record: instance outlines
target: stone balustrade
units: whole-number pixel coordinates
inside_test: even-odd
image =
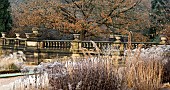
[[[39,33],[34,31],[34,33],[25,33],[26,37],[27,38],[21,38],[19,33],[16,33],[16,38],[10,38],[6,37],[6,35],[3,31],[2,33],[1,42],[2,40],[1,45],[3,50],[10,50],[14,51],[17,50],[21,50],[26,52],[27,51],[31,51],[38,54],[35,55],[37,55],[40,53],[46,52],[46,53],[50,52],[49,53],[53,52],[54,53],[68,53],[73,55],[74,56],[79,56],[80,52],[81,53],[83,52],[79,49],[85,48],[88,50],[95,49],[95,48],[94,44],[90,41],[83,41],[79,40],[79,34],[74,34],[74,40],[42,40],[38,39],[38,37]],[[107,47],[111,46],[116,47],[119,52],[121,51],[122,52],[127,49],[128,45],[128,42],[121,42],[120,39],[122,39],[118,36],[116,36],[116,40],[114,41],[93,41],[100,50],[104,49],[103,48],[103,47]],[[162,44],[166,44],[166,38],[162,37],[160,43],[152,42],[133,42],[131,43],[132,49],[137,47],[139,44],[143,44],[143,48],[147,48],[152,46],[155,45]],[[34,37],[30,37],[35,33],[36,34]]]

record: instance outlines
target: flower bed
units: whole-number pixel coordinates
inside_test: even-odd
[[[14,89],[20,89],[18,90],[26,89],[30,90],[37,89],[42,90],[40,89],[53,90],[156,90],[160,89],[163,83],[164,78],[166,77],[164,73],[166,71],[165,66],[165,65],[169,65],[169,56],[164,53],[165,52],[169,52],[170,47],[168,46],[156,46],[158,47],[154,47],[146,49],[138,48],[134,50],[129,50],[127,54],[126,61],[125,65],[123,67],[121,66],[115,66],[113,60],[113,58],[104,58],[101,56],[97,57],[85,58],[74,58],[79,60],[77,60],[69,59],[63,63],[56,62],[42,63],[35,68],[34,71],[35,75],[32,75],[28,76],[26,72],[25,76],[26,77],[14,83],[7,87],[11,87]],[[58,61],[60,61],[59,58]]]
[[[10,73],[19,72],[22,67],[23,63],[24,64],[23,60],[25,59],[25,54],[24,56],[23,52],[19,51],[20,52],[15,52],[11,54],[7,55],[1,55],[0,58],[0,73],[2,74],[6,73]]]

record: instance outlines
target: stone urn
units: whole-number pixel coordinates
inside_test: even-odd
[[[166,44],[166,42],[167,38],[165,36],[161,36],[160,38],[161,40],[160,44]]]
[[[26,38],[30,38],[30,35],[33,33],[25,33],[26,37]]]
[[[6,33],[5,32],[1,32],[2,36],[2,38],[5,38]]]
[[[19,33],[15,33],[16,37],[16,38],[20,38],[20,34]]]
[[[165,36],[162,36],[161,39],[161,41],[166,41],[167,40]]]
[[[121,37],[120,35],[115,35],[115,37],[116,41],[114,42],[121,42],[121,39],[120,41]]]
[[[37,37],[39,34],[38,28],[36,27],[32,28],[32,30],[33,34]]]
[[[73,34],[74,40],[79,40],[80,36],[80,34]]]
[[[114,38],[114,35],[110,35],[109,38]]]

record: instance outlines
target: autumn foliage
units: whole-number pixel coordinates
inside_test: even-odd
[[[21,30],[30,28],[35,27],[44,27],[48,29],[54,29],[62,31],[60,32],[75,33],[81,33],[81,39],[83,40],[90,36],[100,36],[104,35],[105,36],[109,35],[113,33],[126,35],[128,31],[132,31],[136,33],[135,37],[144,37],[136,41],[145,41],[148,39],[140,33],[144,30],[148,29],[150,25],[148,12],[148,8],[145,8],[145,5],[140,1],[142,0],[63,0],[63,3],[59,0],[28,0],[28,1],[13,3],[12,6],[12,11],[14,23],[14,25],[13,29],[16,30]]]

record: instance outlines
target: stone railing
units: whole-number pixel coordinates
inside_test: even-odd
[[[26,39],[22,38],[23,39],[19,38],[21,39],[15,38],[1,38],[2,44],[1,42],[1,46],[5,49],[19,49],[17,50],[22,49],[26,48],[25,47],[25,45]]]
[[[1,44],[2,48],[7,49],[14,49],[23,50],[21,49],[25,50],[30,48],[28,47],[34,47],[34,49],[38,49],[42,50],[40,49],[46,50],[44,49],[51,50],[67,50],[74,49],[79,50],[79,48],[93,49],[94,47],[93,43],[90,41],[80,41],[79,39],[71,40],[40,40],[36,38],[20,38],[18,34],[17,33],[16,38],[9,38],[5,37],[4,32],[1,38]],[[121,50],[125,50],[127,47],[128,42],[127,44],[127,42],[123,42],[109,41],[94,41],[92,42],[96,42],[95,43],[100,50],[101,48],[102,50],[103,46],[107,46],[105,47],[112,45],[121,45],[119,46]],[[131,42],[132,48],[136,48],[139,44],[143,44],[144,49],[145,48],[153,46],[153,45],[164,44],[165,40],[164,40],[162,41],[160,42],[162,43],[150,42]]]
[[[69,50],[71,46],[71,41],[73,40],[41,40],[40,43],[40,48],[43,49],[54,49],[65,50]]]
[[[5,33],[2,33],[1,42],[1,46],[3,50],[14,50],[12,51],[19,50],[23,50],[24,52],[31,51],[39,54],[44,52],[48,53],[52,52],[61,53],[59,52],[65,53],[69,53],[73,55],[74,56],[79,56],[80,53],[82,53],[82,48],[84,48],[88,50],[94,49],[95,51],[96,47],[101,50],[105,45],[105,47],[112,46],[116,46],[119,51],[123,51],[127,49],[128,45],[128,42],[120,42],[120,38],[116,38],[116,41],[83,41],[79,40],[79,35],[77,34],[74,35],[74,40],[40,40],[38,36],[39,35],[36,31],[36,33],[34,36],[30,33],[26,33],[26,38],[20,38],[20,37],[19,33],[16,33],[16,38],[10,38],[6,37]],[[164,37],[160,43],[150,42],[133,42],[131,43],[132,49],[137,47],[139,44],[143,44],[144,49],[145,48],[150,47],[154,45],[162,44],[166,44],[166,40]],[[92,51],[91,53],[93,53]]]

